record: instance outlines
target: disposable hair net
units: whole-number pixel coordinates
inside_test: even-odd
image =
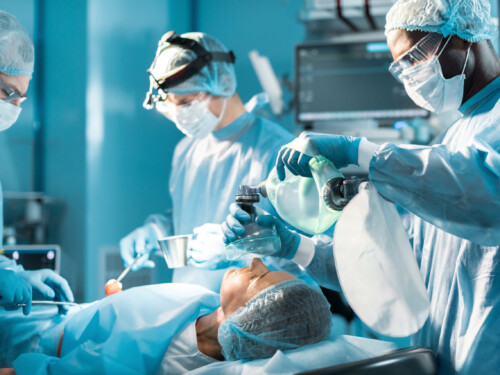
[[[487,39],[494,39],[497,35],[497,30],[490,15],[491,9],[490,4],[488,0],[398,0],[391,8],[386,17],[386,34],[393,29],[402,29],[410,31],[420,30],[418,31],[441,33],[444,37],[455,35],[467,41],[476,42]]]
[[[226,97],[232,96],[236,90],[236,78],[233,63],[221,62],[210,62],[200,70],[197,74],[176,86],[168,89],[168,92],[178,95],[187,95],[200,92],[206,92],[212,95]],[[181,47],[177,45],[171,45],[164,49],[161,53],[152,71],[153,76],[159,77],[176,68],[192,61],[196,58],[196,54],[192,51]],[[228,49],[219,41],[215,38],[206,34],[198,32],[182,33],[181,37],[195,40],[204,48],[210,52],[228,52]]]
[[[331,321],[331,315],[328,302],[319,289],[309,286],[301,279],[293,279],[276,284],[261,291],[247,302],[245,307],[241,307],[224,321],[218,329],[218,340],[222,347],[222,353],[226,360],[251,360],[270,357],[278,350],[288,350],[325,340],[330,335]]]
[[[27,32],[15,17],[4,11],[0,11],[0,71],[6,75],[23,76],[31,76],[33,72],[34,62],[34,47],[31,39]]]

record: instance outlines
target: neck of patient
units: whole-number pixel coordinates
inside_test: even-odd
[[[220,306],[219,308],[210,314],[199,317],[196,322],[197,344],[200,352],[208,356],[218,360],[224,360],[222,353],[222,349],[218,341],[218,329],[220,325],[226,318]]]

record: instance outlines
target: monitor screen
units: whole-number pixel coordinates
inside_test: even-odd
[[[369,42],[346,42],[309,43],[296,46],[295,57],[295,74],[296,120],[300,123],[308,123],[321,121],[344,120],[369,118],[386,119],[408,118],[418,116],[425,116],[429,113],[415,104],[407,95],[403,85],[389,73],[388,68],[393,59],[385,41]]]
[[[22,265],[25,270],[36,270],[46,268],[52,269],[56,272],[59,272],[60,253],[60,247],[57,245],[7,245],[2,249],[1,254],[16,261],[16,263]]]

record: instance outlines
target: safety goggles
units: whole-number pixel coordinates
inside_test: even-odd
[[[400,81],[403,81],[402,76],[404,71],[409,68],[419,64],[427,60],[431,57],[437,54],[440,45],[443,39],[443,35],[436,33],[431,33],[420,40],[411,48],[392,63],[389,67],[389,71],[394,77]]]
[[[0,78],[0,86],[2,90],[6,95],[6,97],[1,99],[4,101],[8,103],[10,103],[15,100],[19,99],[21,103],[22,101],[26,100],[27,96],[26,94],[21,94],[9,86]]]
[[[210,100],[210,95],[204,92],[200,92],[194,99],[187,103],[181,104],[175,104],[169,100],[168,95],[165,96],[165,99],[156,102],[156,106],[157,110],[164,114],[168,118],[173,121],[177,116],[178,113],[187,113],[199,105],[199,103]]]

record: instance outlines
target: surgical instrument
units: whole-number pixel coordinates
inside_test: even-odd
[[[144,253],[145,252],[139,252],[136,256],[132,263],[126,268],[124,270],[119,276],[117,279],[109,279],[105,285],[105,294],[108,296],[122,291],[122,285],[120,281],[124,278],[133,266],[139,259]]]

